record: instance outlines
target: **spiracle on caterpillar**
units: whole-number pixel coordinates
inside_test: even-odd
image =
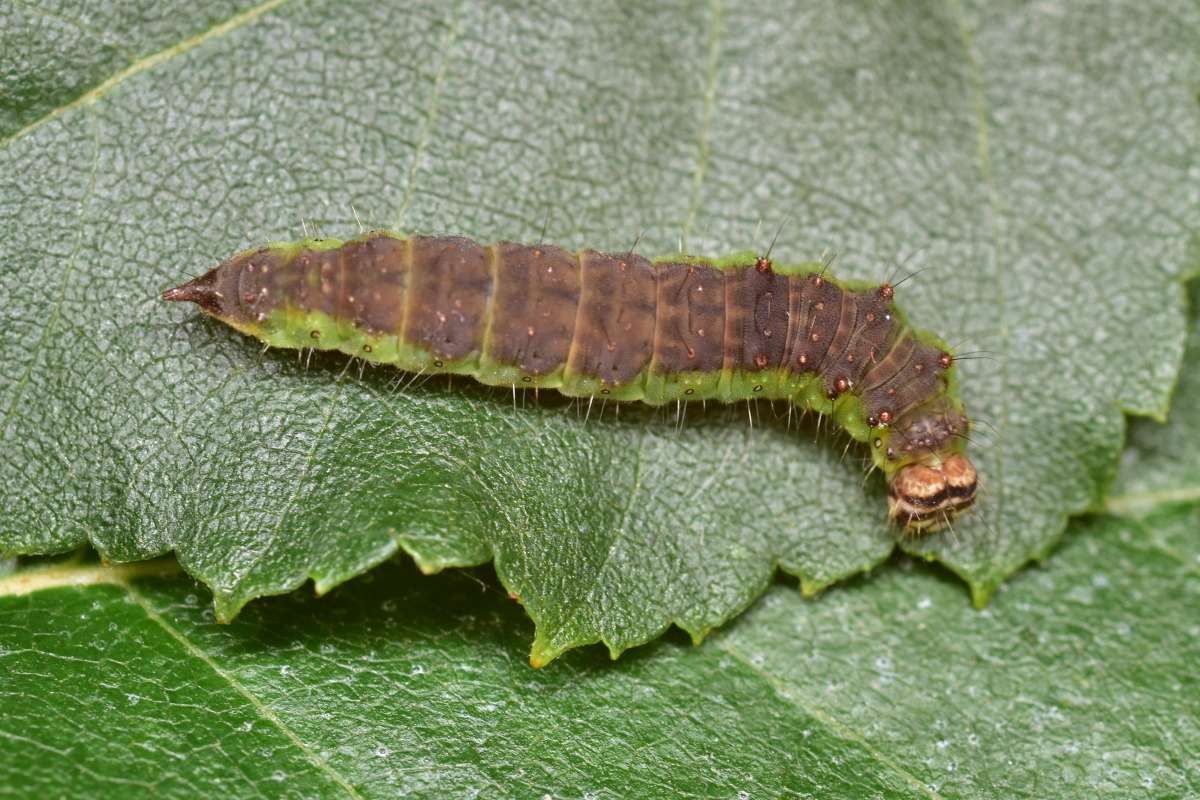
[[[743,252],[716,259],[679,255],[650,260],[633,253],[570,252],[554,246],[503,242],[485,246],[457,236],[410,236],[377,230],[350,240],[314,239],[244,250],[197,278],[163,293],[163,300],[193,302],[208,314],[272,347],[330,349],[411,372],[466,374],[485,384],[555,389],[562,394],[659,405],[671,401],[775,399],[828,415],[854,439],[868,444],[873,462],[887,477],[889,517],[913,533],[937,531],[974,502],[977,474],[965,452],[969,422],[959,398],[954,356],[934,334],[914,329],[894,302],[894,286],[835,280],[821,264],[777,265],[767,256]]]

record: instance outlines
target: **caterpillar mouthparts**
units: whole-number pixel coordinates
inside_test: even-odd
[[[868,444],[872,459],[888,478],[888,516],[915,534],[937,530],[973,503],[978,476],[964,451],[970,424],[958,397],[955,358],[937,336],[913,328],[894,303],[895,287],[837,280],[827,274],[827,264],[775,265],[768,256],[743,252],[716,259],[677,255],[652,261],[633,253],[569,252],[555,246],[502,242],[485,247],[462,237],[407,236],[379,230],[348,241],[309,240],[242,251],[199,277],[162,293],[163,300],[194,302],[207,314],[274,347],[334,350],[412,372],[466,374],[487,385],[555,389],[563,394],[660,405],[672,401],[779,399],[829,416],[853,438]]]

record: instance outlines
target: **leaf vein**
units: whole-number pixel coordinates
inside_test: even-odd
[[[78,107],[93,104],[106,93],[125,81],[197,47],[211,39],[227,34],[256,20],[264,14],[277,8],[290,0],[264,0],[266,1],[202,32],[134,62],[73,100],[53,109],[5,138],[0,139],[0,147],[5,147],[31,133],[47,123]]]
[[[397,210],[396,223],[396,230],[404,230],[404,219],[414,196],[420,161],[429,143],[433,124],[437,117],[443,84],[448,68],[451,51],[457,39],[461,6],[455,6],[448,26],[442,37],[439,62],[435,73],[434,82],[419,131],[417,141],[409,167],[404,195]]]
[[[121,53],[130,63],[137,59],[136,54],[114,36],[112,32],[95,29],[85,21],[77,17],[34,5],[26,0],[15,0],[16,4],[21,6],[30,12],[41,16],[46,19],[55,20],[74,28],[79,32],[95,40],[104,46],[113,48]]]
[[[642,487],[642,466],[645,442],[647,434],[644,428],[640,433],[632,454],[633,462],[633,479],[627,500],[600,562],[593,572],[586,588],[582,589],[565,612],[560,615],[560,630],[570,621],[600,584],[600,579],[625,531],[633,506]],[[533,648],[535,666],[547,663],[566,649],[557,644],[548,650],[543,647],[543,622],[539,619],[535,619],[536,630]],[[607,645],[608,639],[600,631],[599,638],[592,641],[604,640]]]
[[[295,746],[302,752],[311,763],[344,790],[348,796],[361,800],[362,796],[349,781],[316,752],[265,703],[252,692],[231,673],[225,669],[160,614],[143,595],[127,582],[119,583],[149,618],[182,646],[189,655],[201,661],[248,702],[259,715],[278,730]]]
[[[719,641],[714,644],[760,677],[771,686],[775,693],[807,715],[824,725],[837,736],[860,746],[875,760],[932,800],[941,800],[941,796],[914,775],[906,770],[898,763],[877,749],[858,733],[823,710],[806,704],[782,681],[758,665],[743,652],[726,641]]]
[[[30,352],[26,366],[13,390],[13,394],[0,425],[0,442],[5,440],[20,401],[31,377],[37,361],[58,323],[66,295],[67,287],[76,267],[83,243],[85,223],[95,194],[100,158],[100,126],[98,116],[89,110],[93,140],[93,156],[87,185],[80,203],[75,241],[62,272],[53,305],[47,317],[40,336]]]
[[[708,45],[708,57],[703,108],[700,131],[697,144],[697,156],[693,176],[693,182],[687,215],[685,219],[681,236],[682,250],[687,251],[687,240],[695,221],[701,200],[701,194],[711,150],[710,139],[715,107],[716,79],[719,63],[722,5],[722,0],[711,0]]]
[[[1128,493],[1107,498],[1104,504],[1104,510],[1115,515],[1124,516],[1140,510],[1153,510],[1157,507],[1177,503],[1186,503],[1200,500],[1200,486],[1182,486],[1167,489]]]
[[[279,514],[277,523],[266,538],[265,543],[247,563],[234,585],[241,583],[261,562],[274,546],[298,499],[315,460],[317,451],[324,436],[330,427],[330,423],[344,388],[343,379],[354,359],[349,359],[338,376],[335,391],[324,414],[321,425],[306,456],[304,464],[296,480],[295,485]],[[245,600],[239,599],[239,606]]]

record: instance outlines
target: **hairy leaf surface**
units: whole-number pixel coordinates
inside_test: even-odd
[[[22,86],[0,142],[0,359],[0,549],[23,553],[59,553],[89,541],[115,562],[175,551],[186,570],[213,589],[220,618],[229,619],[252,597],[291,590],[311,577],[323,591],[404,549],[426,570],[494,561],[501,580],[537,622],[533,659],[541,664],[574,645],[601,640],[615,653],[656,636],[674,621],[698,638],[752,603],[780,567],[812,591],[881,563],[897,546],[884,521],[880,484],[862,480],[858,452],[767,405],[670,413],[569,405],[546,398],[416,380],[342,361],[272,353],[186,310],[160,304],[156,293],[243,246],[312,230],[351,235],[363,224],[622,250],[641,235],[641,250],[715,252],[766,245],[782,223],[776,257],[799,261],[836,248],[838,274],[879,280],[899,267],[928,269],[901,286],[900,301],[917,323],[992,359],[964,362],[964,400],[978,419],[981,506],[949,535],[903,545],[964,575],[980,603],[1022,563],[1049,553],[1071,514],[1098,505],[1115,468],[1126,412],[1163,416],[1182,351],[1184,298],[1178,280],[1196,260],[1187,243],[1196,227],[1200,19],[1188,3],[1121,4],[1088,9],[1010,4],[740,4],[556,4],[525,9],[496,4],[272,2],[209,21],[152,9],[175,27],[132,26],[114,11],[93,19],[126,53],[85,69],[63,68],[59,87],[36,87],[48,55],[23,57],[5,82]],[[16,37],[72,10],[48,5],[16,16]],[[64,65],[79,50],[68,37],[40,38]]]

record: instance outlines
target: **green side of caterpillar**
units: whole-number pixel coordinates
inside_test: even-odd
[[[936,335],[914,329],[895,305],[893,286],[835,280],[818,264],[779,265],[748,251],[714,259],[677,255],[651,261],[633,253],[611,254],[503,242],[485,247],[462,237],[409,237],[380,230],[349,240],[308,240],[244,250],[193,281],[163,293],[164,299],[195,302],[207,313],[273,347],[335,350],[411,372],[464,374],[488,385],[554,389],[566,395],[653,404],[707,400],[734,402],[755,397],[785,401],[829,416],[854,439],[868,443],[872,458],[889,480],[889,514],[911,530],[933,530],[973,502],[976,474],[964,452],[969,423],[959,398],[953,355]]]

